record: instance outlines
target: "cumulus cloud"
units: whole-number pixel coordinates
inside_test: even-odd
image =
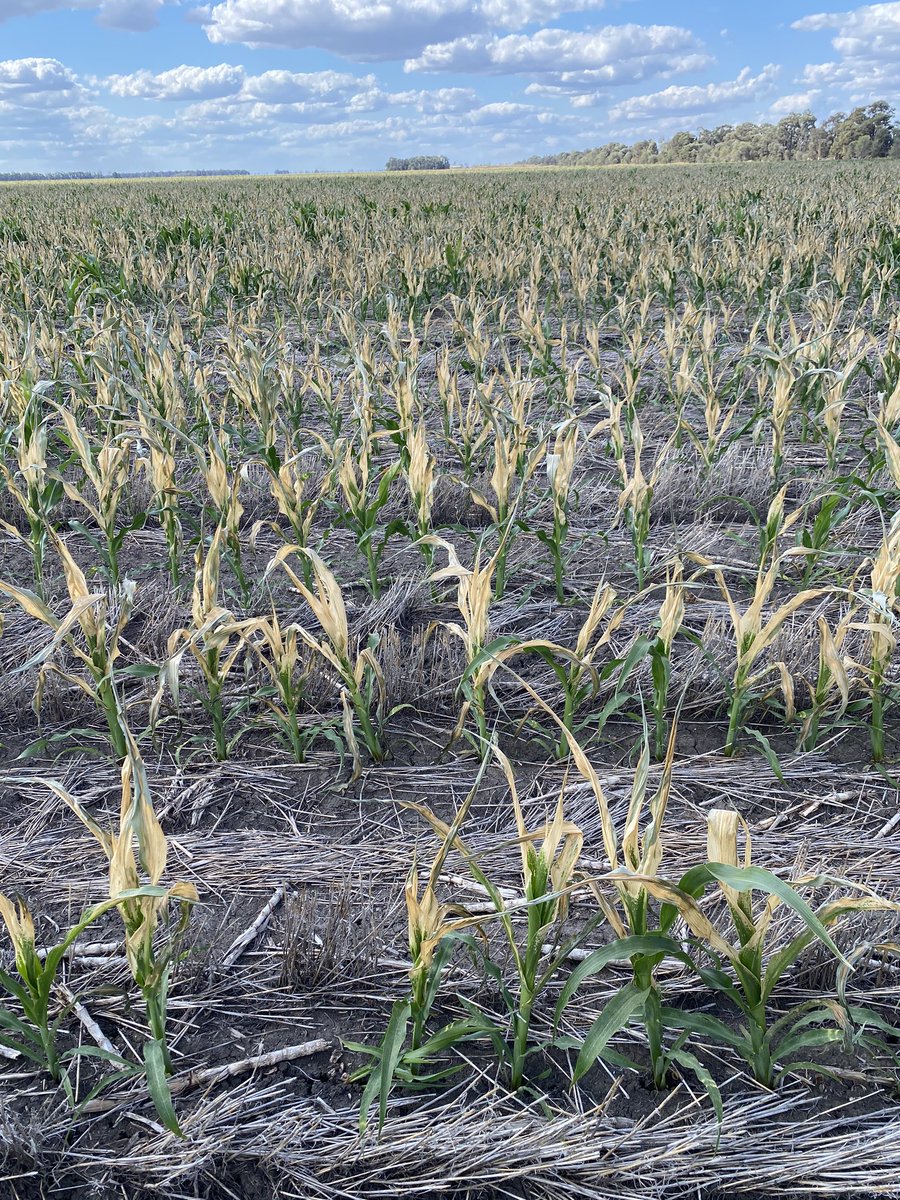
[[[82,89],[76,75],[56,59],[30,57],[19,59],[0,61],[0,99],[9,105],[25,107],[57,107],[69,104],[81,94]]]
[[[160,73],[141,70],[131,74],[110,76],[106,81],[109,91],[119,97],[174,101],[214,98],[235,94],[243,86],[245,75],[242,67],[221,64],[210,68],[182,65]]]
[[[600,10],[605,0],[221,0],[195,10],[193,18],[202,25],[211,43],[241,43],[254,47],[295,48],[316,47],[360,61],[394,59],[415,54],[430,44],[492,30],[515,30],[534,23],[554,19],[562,14]]]
[[[282,70],[270,70],[255,76],[247,76],[241,94],[246,98],[252,98],[271,103],[288,103],[310,99],[335,99],[351,96],[365,90],[371,90],[377,83],[374,75],[359,76],[329,70],[316,72],[298,73]]]
[[[772,91],[780,72],[780,67],[769,63],[756,77],[745,67],[734,80],[693,86],[671,86],[658,92],[631,97],[609,108],[609,117],[614,120],[637,120],[658,115],[686,115],[716,111],[742,102],[758,100]]]
[[[821,94],[817,89],[807,91],[788,94],[777,99],[770,105],[769,110],[772,115],[779,117],[794,113],[801,113],[813,110]]]
[[[692,69],[709,61],[699,50],[698,40],[689,30],[675,26],[626,24],[582,31],[546,27],[530,34],[490,35],[472,34],[449,41],[428,45],[419,57],[406,60],[405,71],[443,72],[454,71],[494,74],[525,74],[552,77],[556,82],[608,84],[633,83],[652,75]]]
[[[299,48],[316,47],[362,61],[397,57],[414,51],[431,38],[453,36],[469,25],[472,11],[471,0],[303,0],[224,0],[201,12],[199,19],[210,41],[217,44],[238,42],[254,47]]]
[[[900,2],[868,5],[845,11],[813,14],[794,22],[791,28],[804,32],[835,31],[830,43],[839,56],[835,61],[807,65],[800,80],[804,83],[841,89],[850,93],[853,100],[863,102],[869,99],[900,96],[900,78],[896,66],[900,58]]]

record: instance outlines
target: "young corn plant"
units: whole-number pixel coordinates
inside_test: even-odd
[[[329,480],[327,476],[318,487],[313,484],[313,471],[310,462],[311,449],[296,451],[293,433],[285,428],[283,432],[283,458],[274,445],[266,447],[262,459],[269,476],[271,493],[279,513],[288,523],[294,544],[304,547],[308,545],[315,516],[326,494]],[[304,579],[309,587],[312,583],[312,576],[308,562],[303,561]],[[253,538],[266,522],[259,521],[254,525]],[[272,521],[272,527],[281,534],[278,525]]]
[[[17,979],[0,969],[0,988],[18,1004],[22,1017],[0,1005],[0,1044],[46,1071],[54,1082],[62,1087],[70,1106],[75,1107],[77,1100],[69,1072],[71,1061],[83,1055],[106,1058],[127,1069],[105,1079],[90,1092],[87,1101],[121,1077],[133,1073],[123,1059],[98,1048],[83,1047],[61,1050],[59,1046],[60,1029],[71,1008],[71,1004],[62,1006],[55,1012],[54,995],[59,969],[64,959],[83,933],[121,902],[121,898],[107,900],[89,908],[73,926],[66,931],[61,941],[42,954],[37,951],[34,920],[25,902],[20,897],[15,903],[0,892],[0,913],[13,946]],[[155,889],[145,888],[134,893],[149,896],[157,894]]]
[[[329,502],[336,512],[339,520],[352,531],[358,548],[365,560],[367,570],[366,585],[374,599],[381,593],[379,566],[390,536],[402,529],[402,522],[392,521],[380,532],[379,527],[379,515],[389,501],[391,485],[401,469],[401,463],[397,461],[372,475],[371,464],[374,451],[374,438],[367,436],[358,452],[353,443],[342,439],[333,450],[337,482],[340,486],[343,503]]]
[[[52,779],[43,782],[70,807],[98,841],[109,863],[109,906],[117,909],[124,927],[126,958],[133,978],[142,995],[147,1013],[150,1037],[144,1046],[144,1063],[149,1091],[160,1116],[168,1128],[180,1134],[167,1081],[172,1068],[167,1039],[167,1005],[172,972],[180,957],[180,943],[190,918],[191,906],[199,900],[195,885],[182,881],[165,888],[160,883],[166,867],[167,841],[153,807],[145,766],[131,732],[123,724],[128,749],[121,770],[121,798],[118,831],[104,830],[73,794]],[[177,904],[180,915],[161,946],[155,936],[173,903]],[[141,885],[141,873],[150,883]]]
[[[664,756],[667,732],[666,711],[671,675],[670,659],[672,643],[682,624],[684,612],[684,587],[681,561],[676,561],[667,573],[666,592],[658,615],[659,631],[649,650],[653,691],[654,736],[653,741],[654,757],[657,761]]]
[[[10,522],[2,521],[3,528],[16,539],[27,545],[31,558],[35,590],[38,597],[44,597],[44,562],[47,545],[53,529],[53,513],[63,494],[63,485],[59,478],[48,470],[47,460],[48,428],[47,420],[42,418],[36,396],[27,404],[15,431],[15,451],[18,470],[14,473],[4,462],[0,463],[7,490],[20,507],[27,521],[28,531],[26,535]]]
[[[733,755],[744,726],[746,712],[752,703],[767,692],[759,687],[774,672],[778,672],[787,709],[793,712],[793,690],[790,676],[785,663],[777,662],[755,670],[757,660],[773,642],[785,621],[804,604],[822,594],[822,589],[805,589],[793,595],[767,618],[765,611],[775,585],[783,556],[774,556],[768,567],[761,564],[756,577],[753,599],[743,612],[726,584],[722,570],[698,556],[691,556],[712,569],[720,590],[727,604],[735,642],[735,664],[730,686],[728,731],[724,751],[727,757]]]
[[[646,639],[637,638],[623,657],[612,658],[599,669],[593,664],[599,650],[607,644],[625,615],[624,605],[609,618],[602,635],[594,637],[616,598],[614,590],[601,581],[596,588],[590,610],[579,632],[574,650],[543,639],[519,640],[511,636],[496,639],[487,645],[464,672],[463,682],[477,675],[485,686],[500,666],[506,667],[521,684],[525,681],[507,665],[512,658],[532,652],[543,658],[554,672],[563,693],[562,715],[559,719],[561,731],[554,747],[556,758],[563,759],[568,753],[568,733],[580,734],[588,726],[594,736],[599,736],[611,716],[623,706],[628,696],[624,686],[635,668],[648,651]],[[611,695],[602,708],[592,708],[579,720],[579,714],[598,691],[601,684],[614,676],[616,681]]]
[[[576,462],[580,426],[575,422],[567,422],[558,430],[551,451],[548,444],[545,462],[547,478],[553,506],[553,527],[551,531],[539,530],[535,534],[548,548],[552,558],[557,599],[561,604],[565,598],[564,586],[565,568],[563,558],[563,549],[568,530],[569,501],[572,477]]]
[[[216,434],[210,429],[207,451],[192,442],[193,448],[206,484],[214,522],[221,535],[222,550],[226,551],[245,603],[249,600],[252,590],[243,568],[241,549],[240,521],[244,511],[240,498],[241,471],[235,469],[231,461],[230,440],[224,432]]]
[[[856,664],[843,653],[843,646],[849,630],[856,627],[854,623],[855,610],[851,608],[840,620],[832,631],[824,615],[818,618],[819,644],[817,672],[814,683],[806,682],[811,697],[809,710],[805,713],[800,736],[800,745],[803,750],[812,751],[818,743],[822,719],[831,709],[835,718],[839,718],[847,710],[852,682],[851,672]],[[835,692],[840,702],[834,706]]]
[[[488,760],[485,759],[474,785],[446,831],[420,892],[420,876],[415,857],[403,889],[406,905],[408,946],[411,963],[408,995],[394,1003],[384,1037],[376,1047],[346,1041],[346,1048],[365,1055],[368,1060],[350,1079],[367,1081],[360,1104],[360,1133],[366,1131],[371,1106],[377,1097],[379,1108],[379,1133],[385,1123],[389,1093],[398,1080],[406,1088],[430,1088],[458,1072],[462,1064],[447,1065],[437,1062],[450,1048],[474,1038],[497,1035],[492,1021],[471,1008],[466,1017],[448,1023],[431,1033],[428,1028],[442,979],[456,945],[469,940],[464,932],[475,924],[467,911],[459,905],[440,901],[436,890],[449,853],[456,843],[460,829],[476,795]]]
[[[451,742],[461,735],[470,712],[474,714],[480,753],[485,753],[488,742],[485,689],[491,672],[491,659],[484,654],[490,640],[490,625],[489,610],[493,595],[492,583],[499,552],[495,553],[486,563],[482,563],[482,546],[477,547],[472,568],[463,567],[453,544],[433,534],[422,540],[447,552],[448,565],[432,574],[431,581],[455,580],[457,587],[456,605],[464,622],[435,622],[429,629],[429,635],[439,624],[462,642],[467,666],[459,686],[464,699]]]
[[[620,513],[624,513],[626,523],[630,533],[635,555],[634,567],[639,591],[645,586],[646,575],[651,563],[651,554],[648,547],[651,517],[651,504],[654,489],[664,462],[668,446],[658,453],[649,478],[644,475],[641,464],[643,448],[643,434],[636,414],[631,417],[630,432],[633,449],[633,465],[629,470],[621,426],[621,401],[612,410],[611,439],[613,449],[620,471],[622,483],[618,504]]]
[[[734,943],[718,937],[714,946],[700,935],[698,939],[715,963],[715,969],[704,972],[704,981],[732,1002],[743,1018],[736,1029],[709,1014],[665,1009],[665,1020],[684,1031],[702,1034],[739,1052],[760,1084],[771,1089],[792,1069],[828,1071],[808,1059],[809,1050],[844,1043],[848,1024],[885,1029],[883,1018],[868,1008],[842,1005],[839,1001],[813,999],[795,1006],[770,1023],[768,1008],[775,989],[799,956],[813,941],[820,941],[842,965],[845,961],[827,929],[851,913],[896,910],[897,906],[870,893],[828,901],[814,910],[793,887],[766,869],[753,867],[749,829],[735,810],[712,810],[708,816],[708,863],[686,872],[678,889],[696,896],[712,883],[724,895],[734,930]],[[770,950],[766,942],[779,907],[786,906],[802,921],[804,929],[779,950]],[[840,883],[825,876],[802,881],[810,889]],[[739,855],[739,836],[742,826],[746,837],[743,863]],[[766,896],[761,906],[754,903],[754,892]]]
[[[654,1085],[663,1088],[674,1065],[696,1072],[715,1100],[716,1091],[680,1042],[667,1046],[663,1001],[655,971],[666,956],[686,961],[684,951],[669,935],[676,918],[690,903],[689,896],[680,907],[665,902],[655,914],[653,899],[669,900],[670,887],[658,877],[663,853],[661,832],[671,788],[676,730],[674,721],[657,789],[648,798],[650,737],[645,731],[620,844],[599,778],[581,749],[572,741],[574,761],[583,777],[591,784],[600,810],[604,843],[612,871],[606,878],[613,886],[614,899],[610,899],[595,881],[590,884],[600,907],[617,941],[591,954],[576,967],[561,993],[556,1012],[557,1024],[566,1004],[583,981],[617,959],[629,959],[633,977],[609,1003],[583,1041],[573,1077],[576,1083],[606,1050],[608,1039],[638,1013],[645,1030]]]
[[[323,559],[312,549],[296,546],[283,546],[265,569],[267,577],[276,567],[281,567],[310,608],[325,636],[321,639],[299,624],[295,627],[298,636],[335,671],[339,682],[345,739],[353,757],[353,778],[362,770],[357,727],[372,761],[381,763],[387,755],[382,733],[386,699],[383,675],[374,654],[375,641],[371,639],[368,645],[354,656],[350,647],[350,636],[345,605],[339,584]],[[296,573],[287,561],[293,554],[307,559],[313,572],[313,588],[309,587]]]
[[[84,574],[61,539],[53,533],[53,541],[62,563],[71,605],[69,613],[63,618],[57,617],[42,599],[34,593],[0,580],[0,591],[16,601],[26,614],[47,627],[53,634],[51,641],[16,669],[21,672],[39,666],[38,680],[34,700],[35,712],[39,714],[47,675],[54,673],[89,696],[103,712],[113,753],[119,761],[125,757],[127,746],[121,725],[122,711],[118,694],[117,681],[126,676],[145,676],[156,671],[148,664],[117,668],[116,664],[121,652],[120,642],[134,605],[135,583],[125,580],[114,600],[107,593],[90,591]],[[83,669],[85,674],[75,674],[60,667],[54,660],[54,653],[63,646]]]
[[[121,576],[119,563],[122,546],[128,533],[143,528],[147,514],[140,512],[126,524],[119,526],[118,513],[130,479],[132,447],[131,438],[119,437],[98,445],[90,440],[69,409],[59,409],[65,432],[65,440],[77,458],[85,478],[94,494],[93,498],[84,490],[64,478],[61,483],[68,498],[85,510],[92,520],[100,538],[80,521],[70,521],[71,527],[86,538],[100,556],[109,586],[115,590],[120,584]]]
[[[523,455],[523,443],[519,428],[513,423],[495,418],[493,428],[493,467],[491,475],[491,487],[494,497],[493,502],[475,489],[471,490],[472,500],[490,515],[498,540],[498,547],[494,557],[494,599],[502,599],[506,584],[506,568],[509,549],[513,533],[513,516],[515,509],[514,486],[518,477]]]
[[[298,673],[299,649],[297,625],[282,628],[274,608],[270,618],[257,618],[241,623],[241,636],[256,656],[270,680],[270,685],[258,694],[274,720],[279,736],[298,764],[305,762],[310,747],[320,733],[326,732],[321,724],[305,725],[301,719],[304,696],[304,680],[309,672]]]
[[[428,445],[427,434],[424,421],[420,421],[413,430],[408,440],[408,462],[404,469],[405,476],[412,504],[415,511],[415,533],[414,537],[423,555],[426,571],[430,574],[433,569],[433,546],[426,540],[431,533],[431,519],[435,480],[434,475],[435,459]]]
[[[484,965],[497,984],[508,1013],[509,1024],[505,1034],[498,1030],[491,1039],[509,1070],[509,1087],[516,1092],[526,1084],[528,1058],[539,1046],[534,1045],[533,1022],[536,1004],[573,945],[569,942],[561,954],[553,954],[548,963],[545,942],[559,942],[568,907],[568,895],[583,845],[583,831],[564,818],[564,793],[560,792],[552,819],[532,831],[526,826],[512,766],[493,742],[491,748],[505,775],[512,800],[522,864],[522,886],[524,903],[514,909],[480,864],[478,857],[448,826],[423,805],[409,805],[426,818],[439,835],[451,844],[462,856],[474,880],[487,892],[511,954],[515,976],[512,989],[507,984],[499,968],[486,956]],[[524,911],[524,930],[513,915]],[[475,924],[474,918],[457,922],[457,927]]]
[[[139,436],[135,443],[139,454],[136,465],[148,476],[152,495],[153,511],[160,525],[166,545],[169,577],[173,586],[178,587],[181,580],[181,565],[182,530],[178,504],[179,490],[176,479],[176,459],[165,430],[161,435],[156,431],[159,421],[145,405],[139,404],[137,409]]]
[[[228,717],[225,706],[225,689],[228,676],[245,649],[241,625],[229,610],[219,604],[221,561],[225,532],[220,526],[214,534],[204,556],[202,547],[198,547],[195,557],[195,575],[192,596],[192,625],[175,630],[168,639],[166,660],[159,673],[159,687],[151,706],[151,725],[155,725],[167,687],[177,710],[180,697],[180,673],[184,654],[189,651],[199,669],[203,684],[198,694],[212,726],[215,759],[221,762],[228,758],[231,747],[227,729]]]

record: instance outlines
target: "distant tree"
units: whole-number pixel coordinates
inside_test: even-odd
[[[450,168],[450,163],[448,157],[442,155],[438,156],[434,155],[426,156],[422,155],[403,159],[393,157],[388,160],[385,170],[390,171],[419,170],[441,170]]]
[[[893,143],[894,131],[893,127],[894,111],[886,101],[878,101],[866,107],[855,108],[837,128],[831,150],[831,157],[842,159],[885,157],[890,153]]]

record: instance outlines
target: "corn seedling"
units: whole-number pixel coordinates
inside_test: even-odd
[[[836,717],[840,717],[846,710],[850,700],[851,671],[857,665],[842,652],[847,633],[854,627],[853,618],[856,612],[851,608],[832,630],[824,616],[818,617],[819,645],[817,672],[814,684],[807,684],[810,695],[810,710],[805,714],[800,737],[800,745],[805,751],[814,750],[818,742],[821,720],[829,708],[836,693],[840,702],[834,711]]]
[[[303,683],[306,673],[298,674],[299,649],[297,628],[294,624],[282,629],[274,608],[270,618],[257,618],[241,623],[240,635],[255,654],[269,678],[271,684],[258,694],[273,719],[280,737],[298,763],[305,762],[310,745],[324,729],[321,725],[303,726],[300,716],[304,695]]]
[[[374,450],[374,438],[366,437],[358,453],[352,442],[342,440],[333,448],[336,477],[344,503],[328,502],[335,511],[339,521],[352,531],[358,548],[365,560],[367,569],[366,584],[372,596],[378,598],[381,590],[379,567],[389,537],[402,528],[402,521],[391,522],[379,533],[378,517],[390,498],[390,487],[402,467],[399,460],[372,475],[371,461]]]
[[[63,541],[54,534],[53,540],[62,562],[71,605],[69,613],[60,620],[39,596],[1,580],[0,591],[16,601],[26,614],[52,631],[52,640],[19,667],[20,672],[39,666],[38,680],[34,701],[35,712],[39,713],[47,674],[51,672],[80,689],[96,703],[104,714],[113,752],[120,761],[126,754],[126,743],[121,727],[121,707],[117,692],[117,679],[129,676],[143,677],[156,672],[150,664],[137,664],[116,669],[123,632],[129,620],[134,602],[135,584],[125,580],[114,600],[105,593],[90,592],[84,575]],[[63,645],[84,669],[86,677],[64,670],[54,662],[54,654]]]
[[[488,760],[484,761],[472,788],[444,834],[441,845],[434,857],[422,891],[415,857],[405,885],[408,945],[411,962],[409,995],[393,1005],[384,1037],[376,1048],[345,1041],[347,1048],[367,1056],[369,1060],[351,1079],[367,1080],[360,1106],[360,1133],[367,1128],[370,1107],[377,1096],[379,1103],[379,1133],[384,1125],[389,1092],[397,1080],[407,1088],[427,1088],[445,1080],[460,1069],[461,1064],[435,1066],[435,1060],[457,1044],[479,1037],[496,1035],[493,1022],[469,1006],[469,1014],[430,1033],[427,1028],[446,967],[457,944],[471,940],[464,932],[476,923],[462,906],[438,900],[437,886],[449,852],[456,845],[459,831],[476,795]]]
[[[807,1059],[808,1050],[843,1042],[847,1022],[881,1020],[863,1009],[851,1010],[832,1000],[811,1000],[794,1007],[770,1024],[767,1006],[784,975],[807,947],[817,940],[841,963],[845,961],[827,929],[845,915],[857,912],[894,910],[897,906],[870,893],[830,900],[814,911],[794,888],[767,870],[753,866],[749,830],[736,811],[716,809],[708,814],[708,863],[687,873],[678,887],[693,895],[714,883],[724,896],[734,929],[736,942],[703,946],[717,966],[704,974],[705,981],[735,1004],[743,1020],[736,1030],[709,1014],[666,1010],[665,1018],[684,1030],[703,1034],[736,1050],[747,1062],[756,1080],[770,1089],[792,1068],[819,1069]],[[767,940],[777,910],[784,905],[803,921],[804,929],[778,951],[768,951]],[[802,881],[808,889],[840,882],[824,877]],[[745,837],[743,863],[739,855],[739,834],[743,826]],[[754,892],[766,897],[760,908],[754,902]]]
[[[105,1078],[85,1099],[89,1099],[124,1075],[133,1073],[124,1060],[98,1048],[77,1047],[61,1051],[58,1044],[60,1029],[72,1005],[62,1005],[54,1016],[55,990],[59,969],[64,959],[81,935],[108,912],[123,902],[121,897],[92,906],[65,934],[61,941],[42,955],[36,948],[34,921],[25,902],[19,899],[14,903],[0,892],[0,913],[14,948],[17,979],[0,969],[0,988],[16,1002],[22,1013],[22,1017],[0,1005],[0,1044],[46,1071],[54,1081],[62,1086],[70,1105],[75,1106],[76,1097],[69,1074],[69,1064],[81,1055],[100,1057],[116,1063],[124,1071]],[[128,899],[153,897],[163,889],[144,888],[128,895]]]
[[[86,538],[102,559],[110,588],[117,589],[120,582],[119,557],[127,533],[143,528],[147,514],[139,513],[128,523],[120,526],[118,519],[119,507],[128,485],[131,467],[132,440],[122,436],[100,445],[93,443],[78,424],[71,410],[61,409],[60,413],[65,432],[65,440],[76,456],[86,480],[94,494],[93,499],[69,480],[61,480],[67,497],[87,511],[101,537],[97,536],[80,521],[71,521],[72,527]]]
[[[46,548],[53,526],[53,512],[63,494],[63,486],[60,479],[48,471],[47,460],[48,429],[47,420],[41,418],[41,410],[37,400],[39,393],[35,394],[26,405],[15,431],[15,453],[18,471],[14,474],[5,463],[0,463],[8,493],[14,498],[24,514],[28,527],[28,535],[23,535],[17,526],[3,520],[2,527],[16,539],[25,542],[30,552],[36,593],[41,598],[44,593],[44,559]]]
[[[551,452],[548,444],[545,461],[547,480],[550,489],[553,511],[553,531],[537,530],[537,536],[549,549],[552,557],[557,598],[562,603],[565,597],[564,588],[564,575],[563,548],[568,530],[569,497],[578,448],[579,428],[578,423],[568,423],[557,432]]]
[[[150,1095],[167,1128],[179,1133],[166,1078],[172,1071],[166,1032],[167,1003],[172,972],[180,953],[180,941],[188,923],[192,904],[199,901],[195,885],[180,881],[166,888],[159,884],[166,867],[167,841],[154,810],[144,764],[130,731],[123,725],[128,748],[121,770],[121,799],[118,832],[104,830],[73,794],[52,779],[43,782],[69,806],[99,842],[109,863],[109,907],[115,907],[124,925],[126,957],[132,976],[144,999],[151,1038],[144,1045],[144,1062]],[[153,939],[172,902],[177,902],[180,916],[162,947]],[[141,872],[147,876],[150,885],[140,885]]]
[[[384,718],[385,697],[383,675],[374,654],[373,640],[353,657],[345,605],[338,582],[321,557],[314,550],[297,546],[285,546],[280,549],[267,567],[267,576],[277,565],[283,569],[316,618],[325,636],[322,640],[300,625],[295,626],[298,637],[333,668],[339,679],[344,734],[354,759],[354,778],[359,773],[361,762],[354,721],[358,726],[370,757],[376,762],[384,761],[387,752],[380,733]],[[295,554],[309,561],[313,574],[313,588],[309,587],[296,573],[286,560]]]
[[[463,622],[442,622],[443,627],[463,644],[466,666],[460,685],[464,702],[453,735],[453,741],[462,733],[468,713],[473,711],[482,754],[487,746],[487,727],[485,703],[485,687],[491,671],[490,659],[483,654],[490,641],[489,609],[493,596],[492,581],[497,562],[498,551],[483,565],[481,544],[476,549],[474,562],[471,569],[463,566],[453,545],[442,538],[432,535],[422,540],[427,544],[445,550],[448,557],[448,565],[432,574],[431,581],[455,580],[457,587],[457,607]]]
[[[225,533],[220,526],[214,534],[204,556],[202,547],[198,547],[195,557],[195,575],[192,596],[192,623],[190,627],[175,630],[168,639],[166,660],[159,674],[159,687],[151,707],[151,724],[155,724],[164,694],[167,687],[177,709],[179,702],[181,665],[185,652],[189,651],[199,669],[203,684],[198,694],[212,725],[215,758],[219,761],[227,760],[230,747],[224,698],[227,677],[244,649],[240,625],[231,612],[219,604],[221,557]]]
[[[462,855],[474,880],[487,892],[510,950],[515,973],[514,987],[510,989],[496,964],[485,956],[486,971],[496,982],[508,1011],[509,1027],[507,1038],[492,1037],[495,1046],[508,1065],[510,1088],[517,1091],[526,1082],[527,1059],[534,1050],[532,1028],[535,1005],[573,944],[569,941],[561,955],[553,954],[548,964],[543,946],[547,940],[558,941],[568,908],[568,894],[584,840],[580,829],[564,818],[562,790],[558,798],[552,820],[531,831],[527,830],[512,767],[505,755],[492,743],[491,748],[505,774],[512,802],[521,857],[524,904],[513,910],[500,889],[493,883],[471,849],[450,828],[423,805],[410,805],[426,818],[439,835]],[[523,911],[527,922],[521,934],[513,912]],[[474,918],[457,922],[457,927],[476,923]]]
[[[678,560],[667,573],[666,592],[658,615],[659,631],[649,650],[653,688],[654,746],[654,756],[657,760],[663,757],[666,740],[666,710],[671,674],[670,662],[672,643],[681,626],[684,613],[684,588],[681,564]]]
[[[755,670],[758,659],[774,640],[785,621],[802,605],[822,594],[822,589],[805,589],[795,594],[766,618],[765,611],[775,585],[782,557],[774,556],[768,567],[761,565],[757,573],[753,599],[743,612],[726,584],[722,571],[698,556],[691,556],[712,569],[721,592],[727,603],[735,644],[735,666],[730,686],[729,709],[729,724],[724,753],[729,756],[733,754],[743,727],[746,711],[753,701],[762,695],[760,686],[772,672],[778,672],[788,714],[793,713],[793,690],[790,676],[784,663],[778,662]]]

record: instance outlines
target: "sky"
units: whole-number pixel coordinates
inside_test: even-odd
[[[677,130],[745,121],[776,121],[789,111],[811,109],[819,118],[879,99],[900,101],[900,1],[825,11],[820,0],[764,0],[696,3],[656,0],[207,0],[0,0],[0,171],[244,169],[254,172],[379,169],[391,155],[446,154],[454,164],[499,163],[617,140],[664,139]]]

